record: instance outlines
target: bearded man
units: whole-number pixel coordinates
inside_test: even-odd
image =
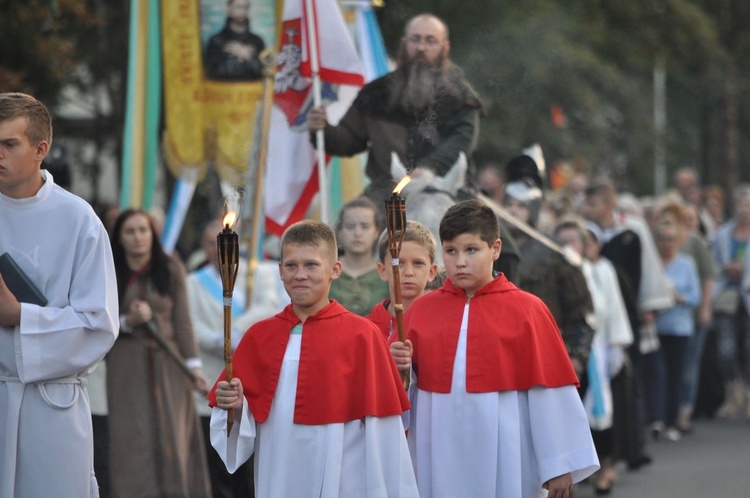
[[[475,147],[482,109],[477,95],[465,78],[462,70],[453,64],[448,57],[450,47],[447,25],[433,14],[421,14],[407,21],[398,56],[398,69],[365,85],[337,126],[328,124],[324,108],[312,109],[308,114],[308,125],[311,132],[324,129],[326,153],[347,157],[369,149],[366,173],[371,182],[364,193],[380,205],[393,189],[394,183],[390,172],[391,152],[395,152],[413,177],[429,170],[440,177],[446,174],[463,150],[468,158]]]

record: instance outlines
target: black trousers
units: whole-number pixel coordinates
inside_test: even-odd
[[[207,454],[207,458],[213,498],[254,498],[253,465],[253,456],[239,468],[234,474],[230,474],[227,470],[225,465],[218,454],[212,446],[210,440],[210,416],[202,416],[201,420],[204,436]]]

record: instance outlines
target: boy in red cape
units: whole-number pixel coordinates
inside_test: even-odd
[[[211,441],[231,473],[254,453],[256,496],[273,497],[336,496],[357,497],[419,497],[405,438],[401,414],[410,407],[398,373],[378,330],[371,322],[348,311],[328,297],[331,282],[341,274],[341,264],[336,259],[336,243],[333,231],[324,224],[309,220],[293,224],[283,235],[280,274],[292,302],[280,314],[252,326],[243,337],[233,357],[234,378],[228,383],[223,373],[209,395],[210,405],[214,407],[211,422]],[[227,435],[227,410],[235,409],[235,420],[231,433]]]
[[[421,223],[408,220],[399,257],[400,285],[403,308],[406,312],[413,301],[424,294],[427,284],[433,281],[438,269],[435,263],[436,243],[430,231]],[[397,340],[394,307],[390,298],[375,305],[367,318],[377,326],[389,344]],[[379,260],[377,267],[381,280],[388,283],[391,296],[394,296],[393,285],[393,272],[391,268],[392,262],[389,250],[389,241],[387,231],[383,231],[378,241],[378,248]]]
[[[440,236],[448,279],[442,287],[416,300],[405,315],[406,344],[395,342],[391,350],[413,351],[412,364],[416,385],[408,439],[421,496],[469,496],[516,498],[536,498],[548,490],[551,498],[568,498],[574,484],[593,473],[599,466],[585,413],[576,389],[578,381],[552,315],[538,298],[517,288],[501,274],[493,279],[492,265],[501,252],[498,222],[492,210],[478,200],[460,202],[448,210],[440,224]]]

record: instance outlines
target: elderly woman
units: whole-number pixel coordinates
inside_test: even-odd
[[[672,289],[675,305],[659,312],[656,319],[656,327],[659,338],[660,348],[654,352],[649,354],[647,362],[650,368],[649,396],[652,433],[656,439],[662,436],[671,441],[680,440],[680,432],[677,428],[679,398],[689,340],[694,330],[693,310],[700,304],[702,292],[697,269],[693,258],[680,252],[686,236],[684,210],[679,204],[668,204],[659,212],[656,233],[657,248],[667,275],[672,284]]]

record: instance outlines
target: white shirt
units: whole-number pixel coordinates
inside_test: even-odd
[[[584,260],[582,268],[593,302],[596,318],[596,327],[587,369],[589,377],[588,389],[584,397],[584,405],[591,428],[597,430],[603,430],[611,427],[613,422],[613,404],[610,380],[621,368],[624,357],[621,348],[630,345],[633,341],[632,329],[619,286],[615,269],[610,261],[603,257],[594,262]]]

